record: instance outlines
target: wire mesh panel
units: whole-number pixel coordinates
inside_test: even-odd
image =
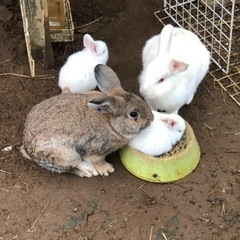
[[[202,41],[207,47],[211,53],[211,57],[216,66],[216,70],[209,72],[214,79],[226,91],[227,91],[231,98],[240,106],[240,47],[239,43],[240,33],[240,0],[164,0],[164,9],[160,11],[155,12],[155,15],[162,24],[164,25],[172,21],[176,23],[177,25],[193,32],[199,36]]]

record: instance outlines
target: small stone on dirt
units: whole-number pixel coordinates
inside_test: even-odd
[[[74,208],[73,211],[73,212],[77,212],[78,210],[78,208]]]

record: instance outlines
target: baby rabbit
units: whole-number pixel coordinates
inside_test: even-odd
[[[80,94],[64,93],[45,100],[37,105],[31,110],[26,119],[22,145],[21,150],[24,156],[30,158],[44,168],[59,173],[66,172],[75,174],[81,177],[90,177],[100,175],[107,176],[114,171],[113,166],[105,161],[105,156],[125,145],[133,137],[150,124],[153,119],[153,115],[150,108],[147,103],[135,94],[127,92],[122,89],[118,78],[111,68],[102,64],[95,66],[95,74],[99,88],[102,92],[94,91],[90,93]]]
[[[182,28],[174,27],[169,24],[164,27],[159,35],[154,36],[147,41],[143,49],[142,59],[143,63],[143,69],[139,78],[140,88],[140,92],[153,110],[157,110],[169,113],[178,113],[178,111],[184,104],[188,104],[191,102],[199,84],[206,74],[209,68],[210,60],[210,53],[195,34]]]
[[[161,113],[154,111],[152,111],[154,115],[154,119],[148,127],[143,130],[137,135],[130,140],[129,145],[134,148],[146,154],[154,156],[158,156],[171,150],[174,145],[181,139],[185,131],[186,127],[185,120],[176,114],[171,114]]]
[[[82,93],[95,89],[97,85],[97,82],[94,73],[94,67],[98,64],[106,64],[108,60],[108,50],[107,46],[105,42],[99,40],[95,42],[89,34],[85,34],[83,38],[83,44],[85,48],[81,51],[75,53],[69,56],[64,66],[60,69],[58,86],[62,89],[63,92]]]

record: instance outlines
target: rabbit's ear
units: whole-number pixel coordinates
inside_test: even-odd
[[[122,89],[121,86],[120,80],[119,79],[115,72],[109,67],[106,65],[102,64],[98,64],[94,69],[95,75],[99,89],[103,92],[105,93],[109,93],[113,90],[118,88]]]
[[[89,34],[85,34],[83,38],[83,43],[85,48],[88,48],[92,51],[90,52],[96,53],[97,51],[97,45],[93,39]]]
[[[118,101],[117,97],[105,95],[101,95],[101,96],[91,100],[92,101],[89,101],[87,105],[88,105],[89,108],[97,110],[97,111],[106,112],[113,114],[114,116],[118,116],[120,113],[120,108],[121,106],[120,101]]]
[[[169,118],[165,118],[161,120],[166,123],[169,128],[174,128],[177,123],[174,119]]]
[[[162,30],[160,34],[159,44],[158,49],[158,55],[161,55],[166,54],[170,52],[170,48],[172,40],[172,38],[173,26],[171,24],[167,24]]]
[[[171,61],[170,59],[169,67],[170,71],[174,73],[184,72],[188,68],[189,64],[179,61],[172,59]]]

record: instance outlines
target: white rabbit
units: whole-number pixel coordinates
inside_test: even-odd
[[[185,120],[177,114],[169,114],[152,111],[154,115],[154,119],[149,126],[141,131],[140,133],[130,140],[129,145],[134,148],[146,154],[154,156],[158,156],[171,150],[174,145],[181,139],[185,131],[186,127]]]
[[[113,166],[105,161],[105,156],[127,144],[129,140],[143,129],[150,125],[153,119],[153,115],[149,106],[144,100],[135,94],[124,91],[121,87],[120,81],[114,71],[106,65],[100,64],[95,67],[95,73],[99,89],[103,92],[94,91],[82,94],[75,94],[69,93],[61,94],[45,100],[34,107],[27,116],[25,126],[23,137],[23,143],[21,150],[24,156],[33,160],[42,167],[55,172],[66,172],[73,173],[81,177],[91,177],[99,174],[107,176],[114,171]]]
[[[210,53],[200,40],[196,34],[182,28],[174,27],[169,24],[164,27],[159,35],[154,36],[147,41],[144,47],[142,56],[143,68],[139,78],[140,88],[140,92],[153,110],[166,112],[169,113],[178,113],[178,110],[185,104],[189,104],[192,100],[198,86],[208,71],[210,62]]]
[[[62,89],[63,92],[82,93],[95,89],[97,85],[96,79],[94,73],[94,67],[98,64],[106,64],[108,60],[108,48],[105,42],[98,40],[94,40],[89,34],[85,34],[83,38],[83,44],[85,48],[81,51],[75,53],[69,56],[64,66],[60,69],[58,86]]]

